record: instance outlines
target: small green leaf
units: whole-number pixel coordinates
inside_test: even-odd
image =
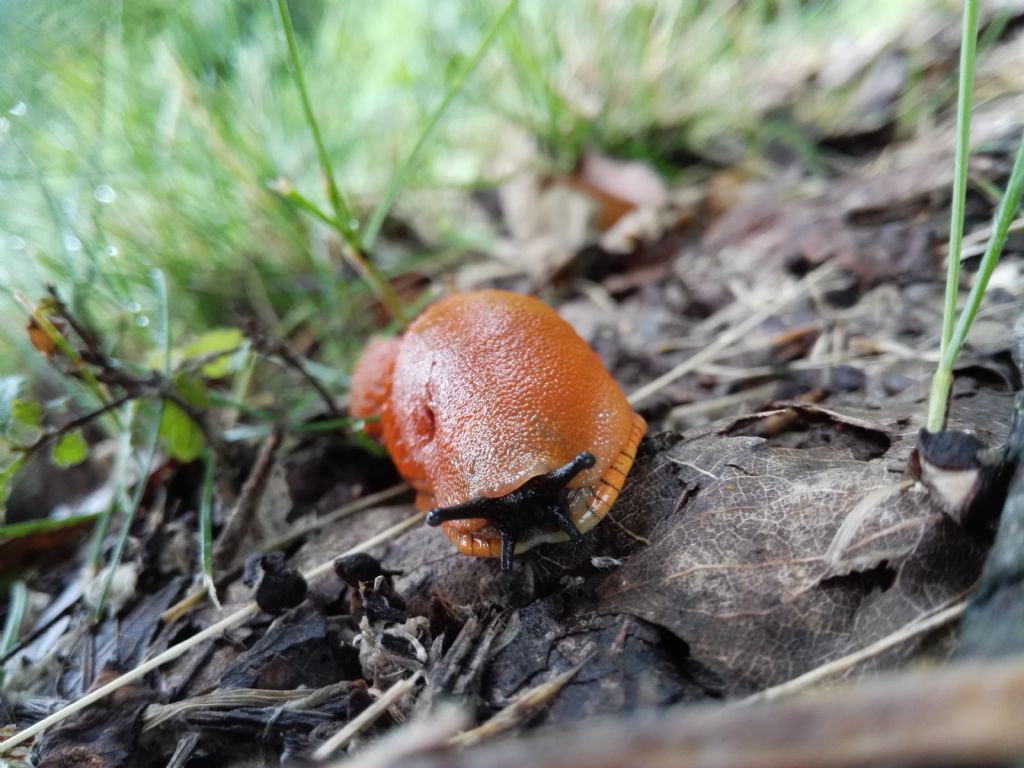
[[[89,448],[80,430],[75,430],[62,436],[53,446],[50,453],[52,462],[58,467],[65,468],[78,464],[87,459]]]
[[[40,427],[42,422],[44,411],[42,403],[35,400],[27,400],[18,398],[12,402],[11,414],[14,421],[26,426],[33,427]]]
[[[46,518],[18,523],[0,525],[0,542],[5,542],[16,539],[60,530],[70,527],[82,525],[87,522],[94,521],[100,517],[101,513],[94,512],[57,519]]]
[[[7,435],[13,418],[13,407],[21,392],[24,382],[24,376],[5,376],[0,378],[0,435]]]
[[[242,345],[244,338],[243,333],[237,328],[220,328],[207,332],[184,347],[183,352],[185,358],[205,357],[222,352],[226,354],[211,359],[200,368],[201,373],[208,378],[220,378],[235,370],[232,352]]]
[[[167,401],[164,405],[159,431],[161,441],[166,451],[174,458],[182,462],[190,462],[196,459],[201,453],[205,445],[205,439],[202,431],[187,413],[174,403]]]

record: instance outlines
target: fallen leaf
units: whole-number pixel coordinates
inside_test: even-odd
[[[39,565],[64,556],[69,548],[81,539],[85,528],[93,523],[98,515],[93,513],[68,518],[35,520],[0,526],[0,575],[10,576],[32,565]]]
[[[625,527],[640,527],[643,516],[654,516],[650,530],[638,530],[652,541],[595,586],[601,612],[631,614],[667,629],[689,648],[691,656],[722,681],[722,692],[733,694],[757,690],[791,678],[828,661],[864,647],[905,624],[964,595],[977,578],[985,548],[939,512],[922,489],[898,490],[920,408],[904,405],[894,409],[860,412],[853,416],[813,406],[798,406],[800,440],[783,447],[764,438],[735,435],[765,414],[721,423],[658,454],[620,498],[618,512]],[[868,494],[875,494],[874,503],[837,562],[825,556],[845,519]],[[1005,423],[989,424],[989,428],[1005,434]],[[1007,409],[1007,396],[989,393]],[[909,646],[895,655],[913,652]]]
[[[659,175],[646,163],[613,158],[589,151],[583,155],[569,180],[570,185],[584,193],[598,204],[597,228],[602,231],[610,229],[624,216],[635,208],[658,208],[666,205],[669,199],[668,189]]]
[[[170,456],[183,463],[188,463],[199,457],[205,445],[205,438],[201,428],[185,411],[176,404],[168,401],[164,403],[159,428],[161,442]]]
[[[542,680],[549,680],[567,671],[592,654],[575,679],[564,688],[535,723],[552,724],[581,720],[592,716],[645,707],[654,707],[684,700],[701,700],[707,697],[707,683],[714,684],[687,655],[684,647],[661,628],[629,615],[604,615],[578,610],[580,595],[573,589],[532,603],[521,611],[521,627],[512,640],[495,655],[484,681],[484,690],[490,692],[490,705],[495,709]]]
[[[52,461],[57,467],[64,468],[70,467],[78,464],[85,460],[88,456],[89,449],[81,430],[74,430],[60,437],[51,448],[50,456]]]
[[[597,206],[589,197],[563,183],[546,183],[537,175],[521,174],[501,187],[499,195],[504,221],[511,237],[508,241],[498,243],[494,255],[501,261],[530,276],[535,282],[542,283],[567,265],[584,245],[594,240],[596,236],[591,225]]]
[[[217,688],[255,688],[275,690],[290,690],[301,686],[314,688],[343,680],[354,680],[361,676],[355,649],[349,644],[342,643],[337,631],[328,625],[323,613],[309,606],[301,606],[281,616],[248,650],[238,656],[220,676]]]
[[[151,690],[140,685],[129,685],[115,691],[108,697],[47,730],[37,743],[34,764],[43,768],[63,768],[67,766],[88,766],[92,768],[113,768],[138,764],[137,740],[141,727],[141,716],[144,708],[156,697]],[[120,670],[107,666],[98,678],[94,687],[98,687],[116,677]]]
[[[235,351],[242,345],[244,338],[242,331],[236,328],[220,328],[208,331],[185,346],[181,352],[185,359],[201,357],[210,360],[202,365],[201,371],[204,376],[211,378],[217,378],[222,377],[233,371],[237,366],[236,361],[232,359]]]

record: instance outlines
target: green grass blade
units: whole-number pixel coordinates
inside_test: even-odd
[[[217,608],[221,607],[216,590],[212,558],[213,554],[212,529],[212,508],[215,473],[215,459],[212,451],[206,454],[201,493],[199,515],[199,546],[204,585],[208,594]]]
[[[0,638],[0,657],[4,656],[16,647],[21,626],[23,622],[27,607],[28,592],[25,584],[21,579],[10,584],[8,606],[2,634]],[[0,686],[2,686],[5,678],[5,670],[0,667]]]
[[[165,275],[162,270],[155,268],[150,271],[150,276],[153,281],[158,303],[159,322],[154,339],[161,348],[162,353],[161,357],[162,371],[165,377],[169,377],[171,372],[171,355],[168,289]]]
[[[433,113],[410,153],[391,177],[383,195],[373,212],[362,234],[362,248],[368,251],[372,249],[387,214],[390,210],[404,181],[450,105],[461,91],[467,80],[491,46],[501,28],[516,6],[519,0],[509,0],[505,8],[492,24],[474,54],[458,74],[442,100]]]
[[[0,525],[0,541],[5,541],[41,533],[47,533],[82,524],[86,522],[97,520],[101,513],[87,513],[59,519],[47,518],[3,525]]]
[[[404,313],[401,301],[390,284],[371,262],[366,258],[360,247],[358,228],[355,218],[337,186],[328,154],[310,101],[289,11],[286,0],[276,0],[276,5],[286,41],[290,63],[303,107],[304,114],[313,136],[322,170],[326,179],[328,195],[334,214],[333,225],[341,235],[347,247],[342,249],[345,257],[360,276],[364,279],[387,309],[392,318],[404,322]],[[322,218],[314,211],[309,211]]]
[[[336,183],[335,176],[318,123],[314,114],[298,52],[298,48],[291,19],[286,0],[276,0],[276,6],[285,37],[289,58],[305,116],[313,136],[320,164],[326,180],[328,197],[338,223],[339,230],[353,247],[357,247],[358,235],[352,224],[353,216]]]
[[[17,643],[18,635],[27,605],[27,587],[23,581],[17,580],[11,584],[9,594],[8,610],[0,643],[0,656],[4,656],[12,650]]]
[[[966,304],[957,321],[951,342],[947,350],[946,357],[943,361],[944,367],[951,370],[964,343],[968,332],[978,311],[988,284],[1001,255],[1007,239],[1024,191],[1024,139],[1021,140],[1008,183],[998,208],[992,233],[981,261],[977,277],[968,297]]]
[[[101,618],[117,566],[120,564],[133,520],[141,503],[156,456],[159,444],[160,426],[164,409],[164,402],[161,398],[157,405],[145,448],[144,459],[131,501],[125,509],[123,526],[107,567],[107,572],[95,608],[95,619]],[[166,280],[163,271],[153,268],[150,273],[157,296],[157,315],[159,319],[154,337],[156,342],[161,346],[162,367],[164,375],[168,375],[171,367],[171,351],[169,321],[169,304]]]
[[[146,447],[145,472],[138,478],[132,498],[125,510],[123,527],[107,566],[107,571],[94,611],[95,619],[100,620],[111,587],[115,571],[122,559],[132,522],[139,508],[148,483],[149,474],[151,473],[159,443],[159,430],[164,408],[162,399],[157,405],[156,412],[152,421],[149,440]]]
[[[119,505],[124,506],[127,500],[126,495],[129,463],[132,459],[132,430],[137,409],[137,402],[131,401],[124,406],[123,428],[118,436],[111,480],[114,488],[111,503],[100,513],[93,531],[90,552],[86,567],[86,573],[90,578],[96,574],[100,568],[103,551],[103,543],[109,528],[111,518]],[[139,462],[139,470],[144,469]]]
[[[940,360],[946,360],[953,334],[957,307],[961,249],[963,236],[968,169],[969,142],[978,23],[978,0],[965,0],[963,15],[957,112],[957,130],[955,154],[945,300],[943,322],[940,344]],[[951,368],[944,371],[941,362],[933,380],[926,428],[934,432],[942,429],[945,422],[945,410],[952,379]]]
[[[963,310],[958,318],[950,341],[940,362],[934,378],[929,402],[928,429],[933,432],[941,430],[944,426],[946,409],[953,378],[953,368],[981,304],[986,289],[1004,248],[1024,191],[1024,139],[1021,140],[1007,186],[999,204],[992,232],[980,264],[978,274],[969,294]]]
[[[954,161],[954,173],[951,209],[946,299],[942,335],[942,354],[951,340],[957,300],[960,257],[963,236],[968,169],[970,128],[972,106],[978,17],[978,0],[966,0],[964,8],[959,76],[957,114],[957,136]]]

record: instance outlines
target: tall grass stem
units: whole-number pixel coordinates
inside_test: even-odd
[[[957,307],[960,267],[960,257],[964,227],[971,117],[978,23],[978,0],[964,0],[959,74],[956,139],[945,299],[942,331],[940,339],[940,359],[945,360],[952,340]],[[941,430],[945,422],[945,406],[952,380],[939,368],[934,376],[928,415],[927,426],[930,431]]]
[[[333,217],[329,219],[344,241],[343,254],[353,268],[370,287],[392,317],[404,324],[405,315],[400,298],[382,274],[366,257],[361,248],[356,219],[338,188],[320,128],[312,108],[299,55],[293,27],[286,0],[276,0],[276,5],[283,30],[294,79],[299,92],[306,120],[312,133],[322,171],[326,180],[328,198],[333,210]]]
[[[391,176],[381,199],[375,208],[362,233],[362,247],[366,250],[372,249],[384,221],[393,204],[402,185],[425,146],[448,109],[495,40],[499,31],[517,5],[518,0],[509,0],[505,8],[496,18],[481,41],[476,51],[459,72],[451,84],[442,100],[435,109],[408,156]]]

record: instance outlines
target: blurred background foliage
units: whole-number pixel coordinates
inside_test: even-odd
[[[342,263],[335,234],[276,195],[272,185],[287,183],[324,206],[324,184],[273,6],[264,0],[227,1],[2,0],[0,42],[6,61],[0,80],[0,367],[44,366],[23,335],[25,312],[11,297],[15,290],[34,300],[53,282],[77,312],[99,328],[117,353],[136,357],[150,348],[154,300],[148,269],[159,266],[168,278],[172,336],[178,341],[251,315],[275,333],[288,335],[305,326],[322,341],[321,361],[344,367],[374,321],[367,290]],[[583,148],[648,159],[669,176],[677,175],[696,158],[719,164],[743,163],[780,135],[812,152],[819,127],[843,117],[842,95],[814,80],[855,44],[859,63],[913,28],[926,3],[916,0],[858,2],[590,0],[562,4],[522,0],[444,119],[404,185],[395,216],[423,237],[379,240],[373,258],[392,276],[410,268],[441,270],[455,258],[486,251],[494,233],[488,221],[468,215],[464,203],[472,188],[491,187],[521,168],[568,170]],[[360,216],[369,210],[503,4],[393,0],[375,4],[306,0],[290,4],[310,92],[339,184]],[[925,120],[929,108],[909,95],[905,111]],[[951,2],[938,13],[953,21],[960,9]]]

